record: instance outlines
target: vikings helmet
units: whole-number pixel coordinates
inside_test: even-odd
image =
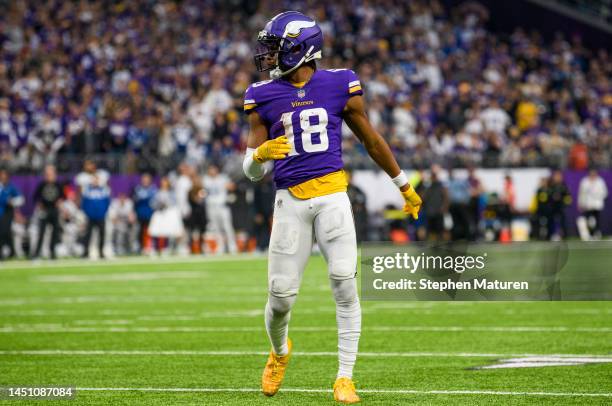
[[[258,38],[259,48],[254,58],[258,71],[272,70],[269,76],[276,79],[293,71],[308,61],[321,58],[321,52],[323,45],[323,35],[320,28],[313,19],[299,12],[289,11],[278,14],[268,22],[263,30],[259,32]]]

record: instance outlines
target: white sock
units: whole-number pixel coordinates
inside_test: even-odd
[[[297,296],[281,297],[277,297],[270,294],[265,309],[265,324],[269,339],[271,343],[274,353],[278,355],[286,355],[289,351],[287,343],[288,333],[288,325],[290,318],[290,311]]]
[[[332,288],[336,302],[336,316],[338,331],[338,346],[339,368],[337,377],[345,377],[352,378],[353,369],[355,364],[358,350],[358,345],[361,329],[361,311],[359,299],[357,294],[356,279],[341,280],[331,280]]]

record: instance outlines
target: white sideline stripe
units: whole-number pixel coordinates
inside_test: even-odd
[[[208,351],[186,350],[163,350],[159,351],[145,350],[64,350],[55,349],[51,350],[0,350],[0,355],[67,355],[126,356],[132,355],[137,356],[264,356],[270,353],[265,351]],[[575,362],[588,358],[594,362],[612,362],[612,357],[604,354],[565,354],[491,353],[445,352],[359,352],[358,357],[418,357],[465,358],[506,358],[529,357],[535,361],[554,358],[570,362]],[[292,355],[308,357],[336,357],[338,352],[303,352],[295,351]]]
[[[65,327],[58,324],[17,324],[0,326],[0,333],[151,333],[174,332],[212,333],[229,332],[256,332],[263,331],[263,327],[192,327],[170,326],[144,327]],[[601,333],[612,333],[612,327],[567,327],[555,326],[547,327],[541,326],[537,327],[531,326],[439,326],[370,326],[367,331],[382,332],[511,332],[578,332]],[[292,331],[311,332],[322,332],[331,331],[336,332],[338,328],[331,326],[327,327],[317,326],[290,327]]]
[[[55,261],[23,261],[5,262],[2,267],[2,271],[27,269],[78,268],[107,267],[127,265],[175,264],[192,263],[205,263],[262,260],[266,260],[267,256],[263,254],[238,254],[236,255],[225,255],[197,257],[143,257],[143,256],[131,258],[113,258],[102,261],[98,261],[78,259],[63,259]]]
[[[574,393],[566,392],[525,392],[503,391],[475,390],[418,390],[396,389],[359,389],[358,393],[387,394],[405,394],[438,395],[488,395],[511,396],[540,396],[563,397],[612,397],[612,393],[584,393],[578,392]],[[212,393],[219,392],[259,393],[261,388],[150,388],[105,388],[77,387],[76,391],[116,391],[161,392],[208,392]],[[331,389],[288,388],[287,388],[282,388],[281,391],[285,392],[308,393],[332,393]]]
[[[220,302],[227,303],[233,300],[237,300],[262,303],[262,307],[265,302],[266,296],[265,292],[261,294],[245,296],[246,295],[228,295],[215,297],[199,296],[94,296],[50,297],[30,297],[26,298],[22,297],[17,297],[0,300],[0,307],[11,306],[20,306],[34,304],[64,304],[68,305],[72,304],[93,303],[154,303],[158,304],[162,302],[167,303],[197,303]],[[320,299],[314,297],[305,297],[300,300],[313,302]]]
[[[54,283],[72,283],[95,282],[112,282],[135,281],[146,281],[162,279],[195,279],[209,276],[208,272],[198,271],[160,271],[156,272],[147,271],[145,272],[137,272],[97,274],[83,274],[61,275],[44,275],[36,277],[35,281],[39,282]]]

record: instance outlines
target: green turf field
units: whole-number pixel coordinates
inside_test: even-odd
[[[35,266],[25,262],[0,263],[0,386],[38,386],[61,385],[78,387],[74,404],[283,404],[332,404],[331,386],[336,373],[336,337],[334,307],[322,258],[312,257],[293,315],[290,330],[295,352],[281,392],[270,400],[259,393],[259,380],[269,346],[263,325],[263,309],[266,298],[266,260],[260,256],[206,259],[132,259],[101,262],[66,261]],[[533,302],[529,303],[437,302],[364,302],[361,353],[354,376],[364,404],[477,404],[612,404],[612,303],[600,302]],[[555,355],[562,357],[607,357],[607,362],[584,365],[497,369],[474,369],[503,359]]]

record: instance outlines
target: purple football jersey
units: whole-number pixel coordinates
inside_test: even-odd
[[[245,112],[257,111],[267,127],[269,140],[286,134],[292,148],[287,158],[274,161],[274,177],[277,188],[287,188],[301,183],[339,170],[343,168],[341,145],[342,112],[349,98],[363,93],[358,77],[352,70],[342,69],[316,70],[310,80],[300,89],[284,79],[270,80],[254,83],[246,91],[244,103]]]

